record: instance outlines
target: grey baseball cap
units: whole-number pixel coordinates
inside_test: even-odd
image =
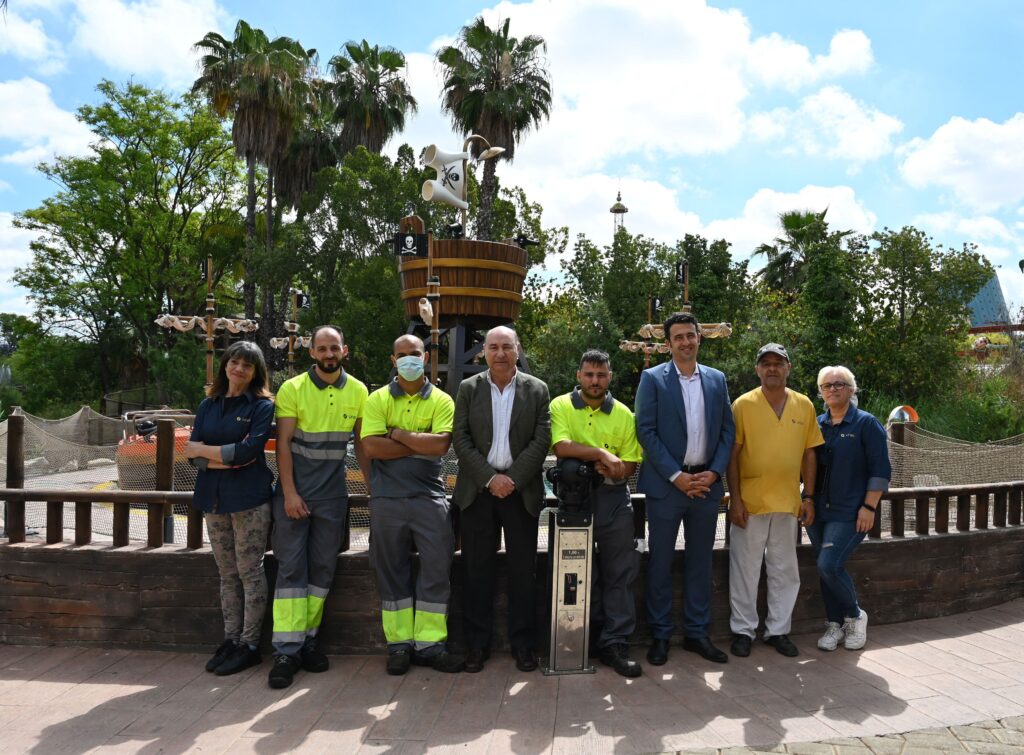
[[[787,350],[780,344],[772,342],[764,345],[759,349],[755,363],[759,362],[762,357],[767,354],[774,354],[780,356],[788,362],[790,361]]]

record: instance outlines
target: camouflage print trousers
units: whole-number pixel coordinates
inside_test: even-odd
[[[271,517],[269,503],[236,513],[224,514],[205,513],[204,517],[211,546],[220,575],[220,592],[226,639],[240,640],[251,645],[259,645],[260,631],[268,601],[268,588],[263,566]]]

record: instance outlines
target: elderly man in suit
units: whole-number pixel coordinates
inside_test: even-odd
[[[489,656],[493,623],[493,596],[498,535],[504,529],[508,583],[508,636],[516,666],[521,671],[535,671],[536,602],[535,575],[538,521],[544,498],[542,468],[551,438],[548,389],[545,383],[516,369],[520,346],[515,330],[501,325],[487,332],[483,349],[488,370],[462,381],[458,392],[454,420],[453,444],[460,466],[452,501],[461,509],[462,554],[465,573],[463,612],[465,642],[467,647],[466,672],[480,672]]]
[[[675,313],[664,322],[664,332],[673,360],[643,371],[635,402],[638,438],[645,452],[637,487],[646,497],[650,553],[645,596],[647,621],[654,637],[646,658],[653,665],[665,664],[674,627],[672,617],[672,570],[677,534],[682,522],[685,537],[684,634],[683,648],[714,662],[727,663],[727,655],[712,644],[708,636],[712,582],[712,555],[723,485],[735,436],[735,427],[724,373],[696,363],[702,334],[694,314]]]

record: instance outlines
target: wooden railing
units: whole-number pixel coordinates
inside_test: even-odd
[[[8,543],[21,543],[26,541],[25,502],[46,502],[46,543],[51,544],[64,542],[64,506],[69,503],[75,503],[74,528],[74,545],[92,544],[92,507],[95,502],[111,503],[113,508],[112,546],[116,548],[129,545],[129,520],[132,506],[144,506],[147,510],[147,547],[159,548],[168,541],[166,524],[175,504],[187,509],[186,549],[203,548],[203,514],[191,506],[192,492],[172,490],[175,449],[173,419],[158,419],[156,451],[156,491],[112,491],[61,489],[24,489],[24,416],[8,417],[6,488],[0,488],[0,500],[6,502],[6,531]],[[1007,482],[925,488],[895,488],[882,497],[870,539],[905,537],[909,518],[915,536],[949,533],[951,508],[955,515],[955,532],[973,530],[1021,526],[1024,500],[1024,481]],[[633,495],[636,536],[644,536],[643,496]],[[354,495],[349,497],[350,509],[368,506],[366,496]],[[346,524],[341,551],[349,550],[349,529]],[[555,499],[549,498],[546,505],[555,505]]]

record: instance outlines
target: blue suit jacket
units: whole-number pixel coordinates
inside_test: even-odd
[[[644,459],[639,473],[638,490],[649,496],[664,498],[675,492],[681,494],[668,479],[681,469],[687,448],[686,413],[677,370],[673,361],[646,370],[642,373],[635,403],[638,439],[644,450]],[[725,376],[721,371],[698,364],[704,401],[708,465],[720,478],[710,491],[709,497],[718,502],[724,493],[722,484],[735,439],[735,426]]]

